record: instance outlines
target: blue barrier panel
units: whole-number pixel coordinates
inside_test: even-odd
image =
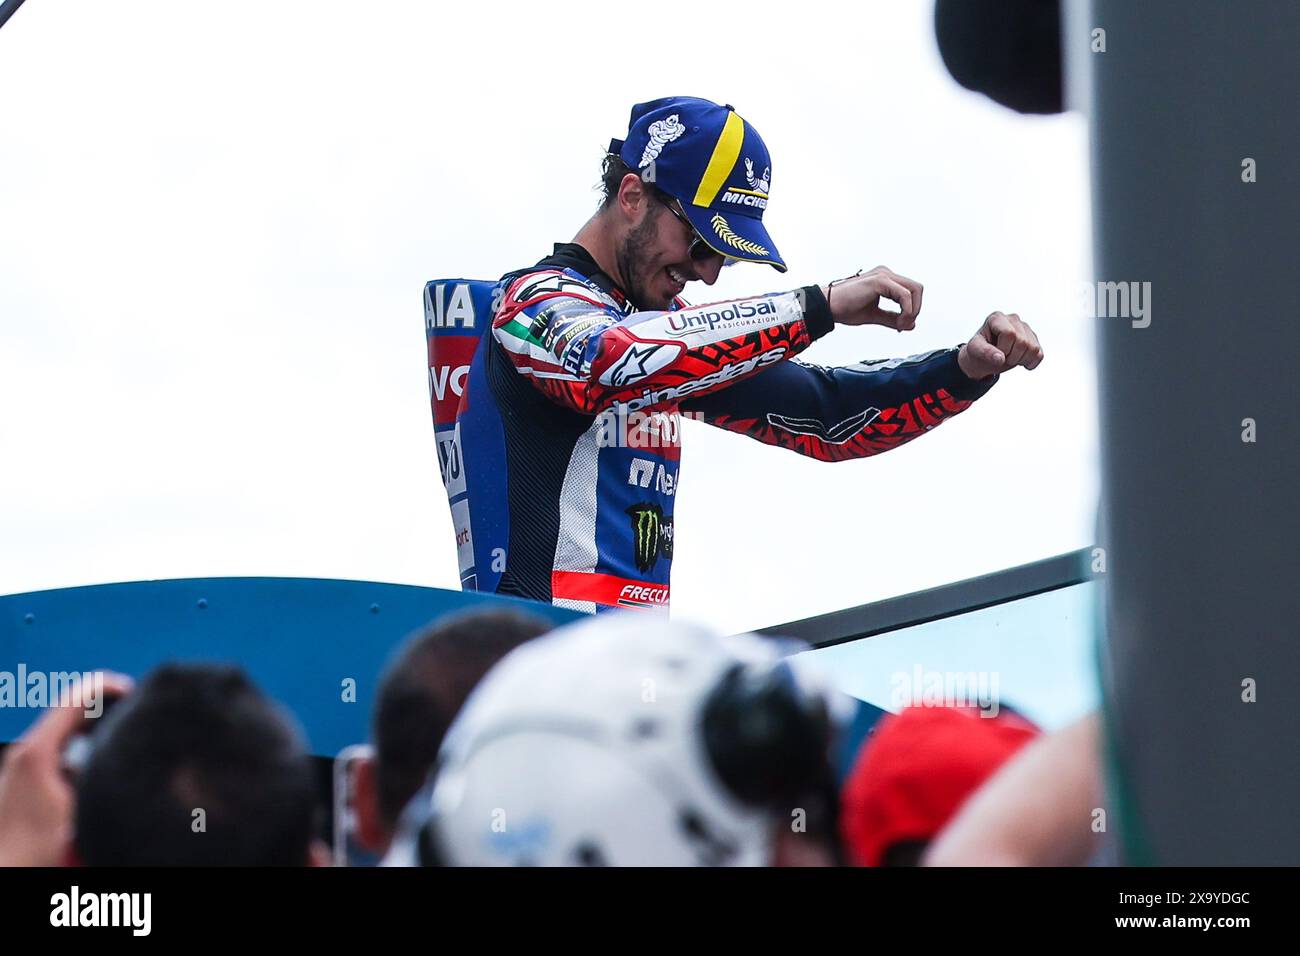
[[[1096,675],[1096,611],[1101,583],[1089,581],[802,653],[805,665],[820,672],[844,693],[893,712],[910,703],[924,703],[935,682],[943,684],[942,702],[980,706],[977,697],[987,694],[991,703],[1012,707],[1047,730],[1061,729],[1098,707],[1100,685]],[[966,700],[946,700],[949,691]]]
[[[587,615],[517,598],[363,581],[286,578],[202,578],[98,585],[0,596],[0,669],[13,691],[20,669],[29,674],[112,669],[138,678],[163,661],[216,661],[240,664],[263,689],[291,710],[305,729],[313,753],[330,757],[346,745],[366,741],[376,686],[386,660],[409,634],[446,613],[471,609],[506,608],[535,613],[560,625]],[[39,716],[40,708],[23,707],[21,688],[13,701],[0,701],[0,743],[14,740]],[[355,702],[344,701],[344,680],[355,680]]]

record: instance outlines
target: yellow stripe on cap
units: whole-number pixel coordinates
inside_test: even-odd
[[[730,112],[705,172],[694,199],[694,205],[705,207],[710,206],[723,186],[738,160],[744,139],[744,121],[734,112]]]

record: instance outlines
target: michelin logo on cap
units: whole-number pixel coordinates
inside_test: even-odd
[[[729,187],[721,197],[722,202],[765,209],[767,204],[770,185],[770,166],[765,168],[760,176],[755,176],[752,158],[745,157],[746,180],[751,189],[747,190],[734,186]]]
[[[666,119],[657,121],[651,124],[648,131],[650,138],[642,154],[638,168],[643,168],[649,165],[657,159],[664,146],[680,137],[685,131],[685,126],[680,123],[678,115],[674,114]]]

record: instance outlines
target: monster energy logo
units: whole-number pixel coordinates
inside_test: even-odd
[[[635,563],[640,572],[649,572],[660,556],[671,561],[673,549],[673,517],[664,515],[661,505],[639,504],[626,509],[626,513],[631,517],[634,540]]]

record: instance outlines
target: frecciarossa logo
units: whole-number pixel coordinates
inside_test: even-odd
[[[616,411],[637,411],[653,406],[673,403],[695,392],[734,380],[755,370],[778,363],[785,357],[786,347],[780,346],[752,358],[730,364],[696,379],[684,382],[677,385],[656,390],[644,389],[638,397],[613,405]]]
[[[659,607],[667,607],[669,600],[669,589],[665,587],[645,585],[625,585],[620,591],[618,599],[618,605],[626,607],[642,608]]]
[[[670,593],[668,585],[631,579],[603,573],[554,570],[552,574],[552,598],[569,601],[588,602],[608,607],[623,607],[643,609],[660,609],[668,607]]]

